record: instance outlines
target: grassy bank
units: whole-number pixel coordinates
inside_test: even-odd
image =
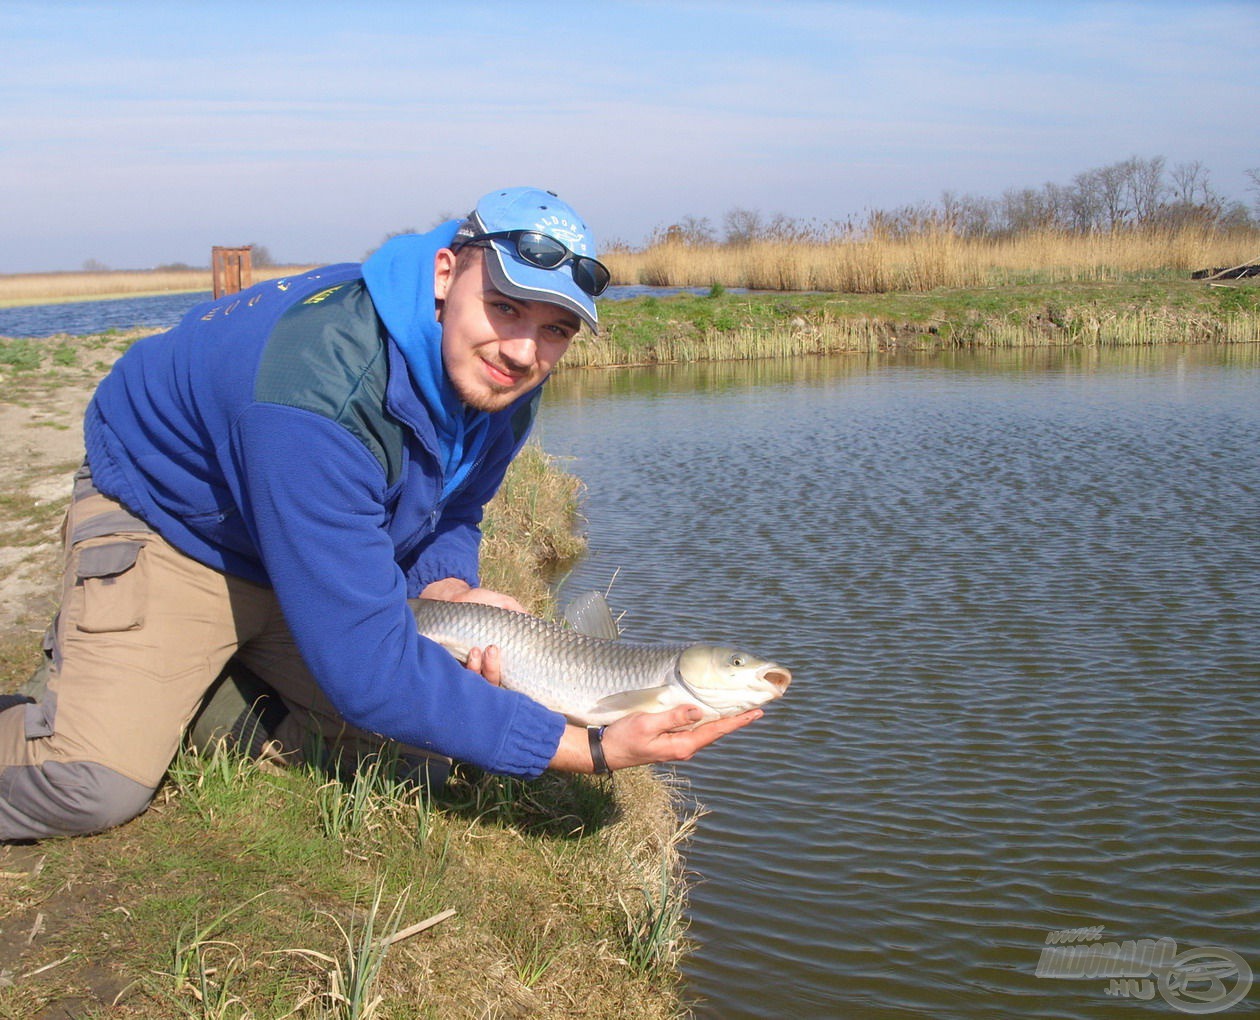
[[[860,294],[819,292],[795,293],[733,292],[717,285],[701,295],[650,296],[600,303],[601,331],[597,337],[584,335],[561,362],[561,372],[573,368],[892,350],[945,350],[969,347],[1013,347],[1260,342],[1260,280],[1252,279],[1217,285],[1185,279],[1042,283]],[[9,367],[24,371],[53,357],[73,364],[85,342],[77,339],[0,340],[0,375]]]
[[[529,784],[464,771],[435,799],[399,787],[376,769],[345,785],[315,773],[254,764],[222,755],[177,760],[153,807],[136,821],[98,836],[0,850],[0,1018],[105,1017],[307,1018],[670,1017],[681,1013],[677,965],[681,909],[678,806],[669,785],[644,769],[619,773],[613,781],[551,775]],[[0,512],[0,582],[7,586],[18,573],[38,574],[40,590],[27,590],[26,613],[10,598],[0,641],[0,692],[15,689],[33,668],[53,582],[56,532],[74,462],[73,422],[95,379],[131,338],[63,339],[27,349],[4,367],[6,444]],[[549,563],[573,554],[578,483],[536,448],[528,448],[488,512],[485,579],[544,609]]]
[[[771,357],[852,351],[953,349],[963,347],[1006,347],[1260,341],[1260,283],[1251,280],[1220,287],[1188,280],[1038,284],[865,294],[805,293],[733,293],[718,287],[701,297],[687,294],[604,302],[601,306],[601,334],[574,345],[563,364],[569,367]]]

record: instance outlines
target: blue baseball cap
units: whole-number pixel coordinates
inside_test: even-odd
[[[584,220],[553,192],[531,187],[514,187],[491,192],[480,199],[476,207],[458,228],[451,246],[455,250],[473,238],[514,231],[535,231],[556,240],[576,256],[595,260],[595,240]],[[486,252],[485,262],[494,287],[508,296],[558,305],[574,312],[594,331],[598,332],[598,315],[593,296],[578,286],[568,261],[554,268],[543,268],[522,259],[515,243],[506,237],[480,240]]]

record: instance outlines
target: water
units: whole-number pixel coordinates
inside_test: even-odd
[[[1224,947],[1260,969],[1260,736],[1260,350],[1234,347],[865,358],[615,373],[575,372],[558,380],[539,425],[544,444],[584,479],[591,553],[568,581],[569,591],[612,584],[628,638],[730,638],[794,667],[795,685],[762,721],[680,768],[707,811],[686,857],[695,873],[688,986],[702,1017],[1075,1017],[1177,1015],[1150,983],[1035,976],[1050,931],[1102,925],[1105,940],[1176,939],[1177,949]],[[1227,1015],[1255,1015],[1260,989]]]
[[[196,305],[211,298],[211,291],[193,293],[173,294],[145,297],[0,308],[0,336],[25,338],[42,337],[58,334],[84,335],[136,328],[168,328],[178,322],[186,312]]]
[[[100,333],[110,329],[125,330],[135,328],[167,329],[177,324],[186,312],[196,305],[211,298],[211,291],[192,293],[27,306],[0,309],[0,337],[34,338],[61,334],[84,335]],[[683,292],[704,294],[708,289],[694,288],[666,288],[635,286],[610,287],[601,300],[619,300],[651,294],[662,296]]]

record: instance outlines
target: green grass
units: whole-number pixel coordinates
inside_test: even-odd
[[[305,770],[268,768],[219,750],[202,759],[182,753],[156,806],[130,825],[87,839],[44,843],[45,866],[17,890],[38,903],[60,888],[89,889],[96,908],[76,918],[59,917],[55,932],[36,945],[29,967],[71,955],[40,984],[37,997],[50,1003],[105,968],[104,999],[120,996],[129,1016],[280,1016],[295,1008],[300,1016],[369,1017],[448,1017],[490,1014],[508,1002],[529,1003],[530,1016],[566,1016],[572,994],[607,1003],[587,1016],[677,1016],[675,958],[660,948],[679,943],[681,897],[670,839],[626,814],[659,812],[659,783],[627,773],[623,796],[587,778],[552,776],[542,784],[501,785],[495,777],[465,776],[449,796],[426,805],[425,837],[417,838],[415,802],[401,787],[374,783],[361,808],[367,823],[330,836],[317,803],[327,777]],[[388,941],[396,930],[454,909],[445,921],[404,941]],[[29,1007],[31,988],[0,989],[0,1011]],[[654,883],[648,900],[638,875],[660,875],[660,894]],[[25,923],[25,916],[10,903],[5,924]]]
[[[847,351],[868,351],[901,348],[940,349],[968,346],[995,347],[1260,341],[1260,284],[1219,287],[1172,277],[1121,282],[1025,283],[992,287],[860,294],[808,293],[735,293],[718,289],[705,296],[685,294],[602,303],[600,337],[579,340],[561,365],[569,367],[782,356]]]

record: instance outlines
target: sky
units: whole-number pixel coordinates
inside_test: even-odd
[[[1217,192],[1252,203],[1246,169],[1260,166],[1260,1],[979,3],[715,2],[325,0],[0,1],[0,273],[79,269],[89,260],[115,268],[145,268],[172,262],[207,265],[211,245],[263,244],[276,262],[358,261],[388,234],[464,215],[483,193],[510,185],[553,189],[580,211],[601,241],[641,245],[655,229],[687,217],[708,218],[717,228],[732,208],[826,223],[878,209],[938,200],[944,191],[996,197],[1007,189],[1069,183],[1076,173],[1134,156],[1203,163]]]

